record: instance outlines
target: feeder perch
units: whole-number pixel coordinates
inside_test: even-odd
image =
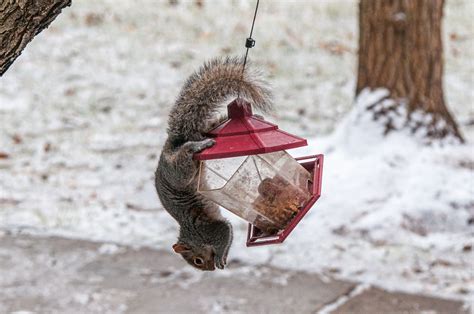
[[[323,161],[323,155],[317,155],[294,158],[284,150],[308,145],[306,140],[278,129],[278,126],[253,115],[250,103],[239,98],[228,104],[228,119],[205,135],[216,140],[215,145],[195,155],[193,159],[200,160],[199,173],[198,192],[204,196],[249,222],[247,246],[253,246],[278,243],[283,242],[320,196]]]

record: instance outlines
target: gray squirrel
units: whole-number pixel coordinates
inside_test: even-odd
[[[155,175],[155,186],[162,204],[167,211],[180,225],[178,241],[173,246],[173,250],[184,258],[190,265],[201,270],[223,269],[227,262],[227,257],[233,236],[231,224],[221,215],[218,205],[206,199],[197,192],[198,161],[193,160],[193,155],[214,145],[214,140],[205,137],[205,133],[225,120],[217,114],[218,109],[231,97],[239,96],[249,100],[255,108],[263,112],[272,110],[271,93],[266,83],[259,79],[259,74],[246,68],[243,73],[243,58],[217,58],[206,63],[187,79],[169,115],[167,133],[168,137],[163,147]]]

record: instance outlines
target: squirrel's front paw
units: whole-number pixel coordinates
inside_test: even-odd
[[[191,154],[198,153],[202,151],[207,148],[211,147],[215,144],[215,140],[213,139],[206,139],[201,141],[195,142],[188,142],[184,144],[182,149],[186,152]]]
[[[220,269],[224,269],[224,268],[226,264],[226,259],[225,257],[221,257],[217,255],[216,254],[214,258],[215,264],[215,266]]]
[[[216,143],[214,139],[205,139],[204,141],[198,142],[195,148],[195,153],[200,152],[207,148],[212,147]]]

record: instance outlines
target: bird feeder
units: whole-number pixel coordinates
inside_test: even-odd
[[[285,150],[308,145],[307,140],[280,130],[278,126],[252,114],[251,104],[239,98],[228,104],[228,120],[208,132],[207,136],[215,140],[215,145],[193,156],[200,161],[198,187],[198,192],[209,199],[249,222],[247,246],[252,246],[279,243],[283,242],[320,196],[323,161],[323,155],[317,155],[294,158]]]

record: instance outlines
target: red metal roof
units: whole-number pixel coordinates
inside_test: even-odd
[[[271,123],[253,116],[250,103],[240,99],[236,99],[228,105],[228,120],[211,130],[207,135],[215,139],[216,144],[200,153],[194,155],[194,159],[199,160],[207,160],[258,154],[273,152],[299,147],[308,145],[306,139],[301,138],[283,131],[279,130],[277,125]]]

